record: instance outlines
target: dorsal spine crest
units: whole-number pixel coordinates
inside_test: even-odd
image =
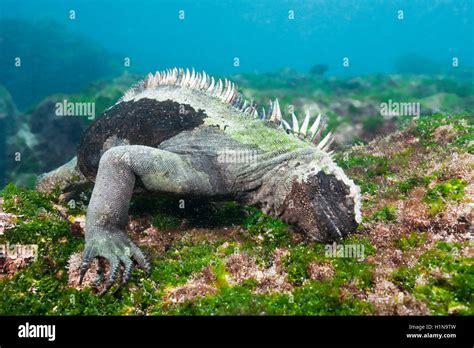
[[[222,102],[231,106],[242,113],[249,116],[273,123],[300,138],[301,139],[314,143],[318,149],[327,152],[334,139],[331,131],[320,141],[320,136],[323,130],[321,119],[321,113],[319,113],[314,122],[309,127],[311,117],[309,111],[307,111],[301,126],[295,114],[291,112],[292,125],[283,119],[278,99],[270,102],[268,114],[262,106],[260,113],[257,111],[257,107],[251,99],[250,104],[238,90],[238,85],[227,79],[218,79],[217,83],[215,78],[209,75],[204,71],[200,72],[196,72],[194,68],[192,70],[180,68],[173,68],[153,74],[149,73],[144,80],[140,81],[126,92],[119,102],[133,100],[135,96],[146,90],[154,89],[160,86],[174,86],[203,92],[210,96],[218,99]]]

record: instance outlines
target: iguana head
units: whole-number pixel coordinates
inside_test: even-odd
[[[292,178],[288,193],[282,206],[282,216],[283,220],[295,226],[312,239],[322,242],[330,241],[342,238],[355,231],[361,219],[360,210],[360,192],[358,187],[339,170],[334,171],[322,169],[303,178]]]
[[[360,189],[333,160],[329,147],[333,138],[330,131],[320,142],[319,138],[323,132],[323,128],[320,114],[310,128],[310,116],[308,112],[301,125],[294,114],[292,114],[292,125],[287,124],[281,117],[277,100],[276,102],[277,120],[281,121],[289,133],[295,135],[301,140],[308,140],[314,144],[304,151],[295,153],[287,163],[279,169],[273,179],[267,177],[267,181],[270,188],[264,190],[268,191],[264,200],[267,206],[264,211],[279,217],[303,231],[313,240],[324,242],[342,238],[354,232],[361,221],[361,204]]]

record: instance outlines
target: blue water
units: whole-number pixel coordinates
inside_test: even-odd
[[[298,70],[305,71],[315,64],[323,63],[329,66],[328,75],[358,75],[393,72],[397,60],[402,56],[413,54],[428,58],[447,68],[451,67],[453,57],[458,57],[460,66],[474,66],[473,0],[424,0],[420,1],[332,0],[291,1],[263,0],[218,1],[84,0],[0,0],[0,18],[20,18],[33,22],[46,19],[51,19],[94,41],[120,57],[130,57],[133,69],[141,73],[174,66],[195,67],[216,74],[232,74],[244,72],[265,72],[288,67]],[[76,11],[76,20],[69,19],[69,10]],[[342,63],[344,57],[348,57],[350,66],[345,68]],[[179,20],[179,10],[185,11],[185,20]],[[234,67],[234,57],[239,57],[240,66]],[[294,20],[288,18],[290,9],[294,11]],[[399,10],[403,11],[403,20],[398,19]]]

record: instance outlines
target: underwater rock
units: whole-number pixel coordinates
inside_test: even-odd
[[[60,96],[48,98],[39,104],[27,117],[30,131],[35,138],[37,143],[32,149],[36,157],[40,159],[42,168],[50,170],[56,167],[72,157],[84,131],[88,125],[87,117],[58,117],[55,113],[56,107],[56,103],[61,102],[64,98]]]
[[[312,78],[310,73],[303,74],[290,70],[283,70],[270,74],[246,74],[238,75],[234,78],[241,86],[245,86],[244,92],[248,98],[252,98],[264,106],[272,96],[277,95],[281,98],[280,105],[282,110],[291,107],[304,111],[316,100],[319,105],[323,116],[336,136],[335,147],[351,144],[357,141],[370,141],[378,136],[393,133],[404,119],[414,115],[401,115],[390,117],[382,116],[381,103],[420,103],[421,114],[427,115],[438,112],[458,113],[471,111],[474,104],[474,89],[472,85],[472,72],[465,77],[460,76],[449,71],[437,76],[429,75],[387,75],[377,74],[360,77],[324,77]],[[285,104],[285,100],[292,100],[292,105]]]
[[[10,94],[4,87],[0,85],[0,188],[7,184],[7,173],[9,165],[8,166],[9,159],[13,162],[13,154],[9,153],[7,146],[8,137],[13,133],[16,127],[16,119],[17,111]]]
[[[0,120],[8,120],[8,123],[5,124],[6,127],[10,127],[14,128],[15,123],[15,119],[14,117],[18,112],[11,96],[7,89],[4,86],[0,85]]]
[[[395,68],[398,73],[407,74],[440,74],[442,71],[442,65],[428,58],[424,57],[415,54],[402,56],[398,59],[395,64]]]
[[[318,64],[313,66],[312,66],[310,70],[310,74],[316,76],[322,76],[328,70],[328,66],[325,64]]]
[[[54,191],[57,188],[64,193],[75,191],[84,190],[88,188],[91,184],[77,168],[77,158],[75,157],[70,161],[58,168],[50,172],[40,175],[37,181],[36,188],[39,192],[50,193]]]
[[[12,157],[14,153],[21,153],[21,161],[12,161],[5,175],[7,179],[23,186],[33,187],[37,175],[54,169],[71,159],[76,154],[76,147],[91,121],[88,116],[58,116],[56,112],[58,103],[62,105],[65,101],[93,104],[97,118],[108,106],[113,105],[116,101],[133,82],[137,80],[138,76],[130,74],[124,74],[114,79],[95,83],[79,93],[71,95],[55,95],[46,98],[27,114],[17,114],[16,128],[14,122],[11,123],[11,135],[8,140],[8,151]]]

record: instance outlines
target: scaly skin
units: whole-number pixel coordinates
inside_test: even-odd
[[[78,165],[75,174],[79,173],[95,183],[86,218],[86,243],[81,271],[81,281],[95,256],[107,260],[111,266],[104,293],[118,280],[120,265],[124,266],[122,285],[128,281],[135,263],[147,271],[151,267],[143,252],[125,234],[129,204],[137,180],[148,192],[215,199],[232,199],[247,204],[257,205],[265,212],[294,225],[315,240],[324,242],[341,238],[355,231],[360,218],[360,191],[334,162],[321,144],[317,146],[305,138],[309,128],[309,115],[301,125],[296,122],[290,132],[281,120],[281,115],[277,100],[268,115],[258,113],[254,107],[242,106],[239,95],[230,82],[224,90],[204,76],[170,70],[167,74],[149,75],[147,79],[129,92],[90,127],[78,149]],[[250,155],[246,161],[231,161],[225,153]],[[59,181],[57,170],[48,182],[56,180],[64,187],[69,181],[63,177]],[[308,133],[316,133],[317,125]]]

